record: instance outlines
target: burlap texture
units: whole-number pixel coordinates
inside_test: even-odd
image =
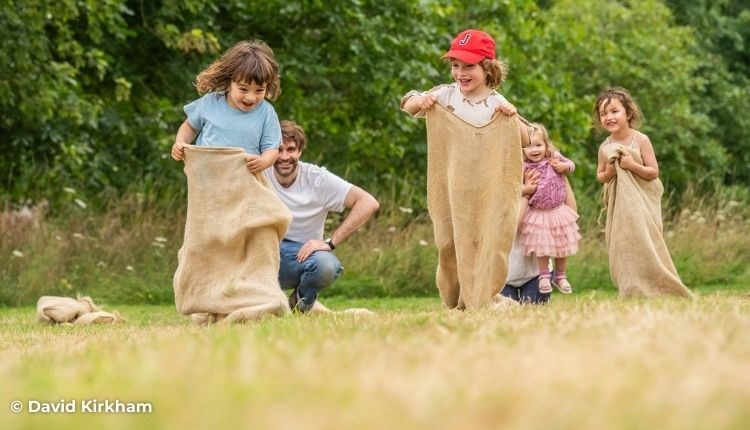
[[[619,157],[627,152],[639,163],[643,163],[640,151],[611,141],[602,146],[601,151],[608,161],[615,160],[616,176],[604,188],[603,200],[607,212],[605,238],[608,249],[611,278],[618,289],[621,297],[671,295],[693,297],[692,293],[681,281],[669,254],[663,235],[663,228],[661,214],[661,199],[663,192],[663,186],[659,178],[649,181],[619,166]]]
[[[41,323],[67,323],[72,322],[81,316],[88,313],[95,312],[99,310],[90,297],[80,297],[76,299],[67,297],[47,296],[43,296],[38,299],[37,306],[37,321]]]
[[[268,314],[280,315],[289,311],[288,301],[279,285],[279,245],[291,220],[291,214],[275,194],[263,176],[253,174],[247,169],[242,149],[187,146],[185,150],[185,170],[188,186],[188,205],[183,245],[178,253],[178,267],[174,275],[174,290],[177,309],[184,314],[208,314],[194,316],[201,320],[236,322],[254,321]]]
[[[498,114],[487,124],[478,127],[464,121],[442,105],[437,104],[426,115],[428,150],[427,187],[428,209],[433,224],[435,240],[439,255],[436,282],[443,304],[448,307],[472,310],[496,306],[503,301],[495,298],[506,281],[508,270],[508,258],[515,235],[522,178],[522,155],[518,125],[515,118]]]
[[[97,311],[84,314],[77,318],[74,322],[75,325],[83,325],[106,324],[111,324],[121,322],[125,322],[121,315],[116,311],[112,313],[103,311]]]

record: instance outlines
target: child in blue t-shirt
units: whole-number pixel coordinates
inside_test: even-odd
[[[280,92],[279,67],[269,46],[260,40],[239,42],[197,76],[196,86],[199,93],[205,95],[183,107],[187,117],[178,130],[171,153],[173,159],[182,160],[184,156],[183,148],[197,138],[196,146],[237,147],[244,150],[248,169],[253,173],[259,173],[275,163],[281,139],[280,125],[274,107],[264,99],[274,101]]]

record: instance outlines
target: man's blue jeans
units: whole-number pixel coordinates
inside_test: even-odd
[[[332,284],[342,273],[343,267],[338,259],[332,252],[324,251],[316,251],[303,262],[297,262],[297,252],[305,244],[282,239],[280,246],[280,261],[279,282],[282,289],[296,289],[296,293],[297,309],[303,312],[311,309],[317,298],[319,291]]]
[[[536,276],[518,288],[510,285],[506,285],[501,292],[501,295],[511,298],[521,303],[543,304],[548,302],[550,298],[550,294],[548,293],[544,294],[539,292],[539,277]]]

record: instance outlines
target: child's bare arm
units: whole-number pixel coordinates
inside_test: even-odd
[[[531,198],[536,191],[540,181],[540,175],[538,171],[533,168],[529,168],[524,171],[523,181],[522,188],[522,196],[527,198]]]
[[[561,174],[566,175],[574,171],[576,165],[570,160],[561,155],[557,150],[550,159],[550,164],[557,173]]]
[[[245,158],[247,167],[251,172],[256,174],[261,172],[272,165],[276,160],[278,156],[278,149],[269,149],[264,151],[260,156],[252,154],[246,154]]]
[[[184,156],[184,151],[183,149],[185,145],[189,145],[194,140],[198,133],[192,128],[186,119],[179,128],[171,151],[171,155],[173,159],[178,161],[183,160]]]
[[[427,94],[423,95],[419,94],[408,95],[408,93],[403,102],[402,100],[402,110],[403,110],[412,115],[415,115],[419,113],[430,109],[433,107],[436,100],[435,96],[431,94]]]
[[[652,144],[647,136],[643,134],[640,134],[638,143],[643,161],[643,165],[637,162],[628,154],[622,156],[620,160],[620,166],[624,169],[632,171],[635,174],[646,180],[650,181],[659,177],[659,170]]]
[[[501,112],[507,116],[511,116],[516,115],[517,111],[516,107],[512,104],[508,102],[504,102],[497,106],[495,109],[496,112]]]
[[[598,155],[597,180],[602,183],[608,183],[614,178],[616,174],[616,170],[614,165],[614,161],[608,161],[604,156],[600,148]]]

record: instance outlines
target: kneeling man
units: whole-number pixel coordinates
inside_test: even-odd
[[[378,210],[379,204],[374,197],[362,189],[349,183],[322,167],[299,161],[306,144],[306,137],[302,128],[292,121],[281,121],[282,139],[278,157],[272,168],[263,171],[280,199],[292,213],[293,218],[286,235],[280,245],[280,266],[279,281],[282,289],[292,289],[290,296],[290,305],[293,311],[306,312],[313,307],[320,290],[332,284],[342,272],[343,267],[332,251],[361,226]],[[324,238],[324,224],[329,211],[342,212],[345,208],[351,210],[343,221],[328,238]]]

